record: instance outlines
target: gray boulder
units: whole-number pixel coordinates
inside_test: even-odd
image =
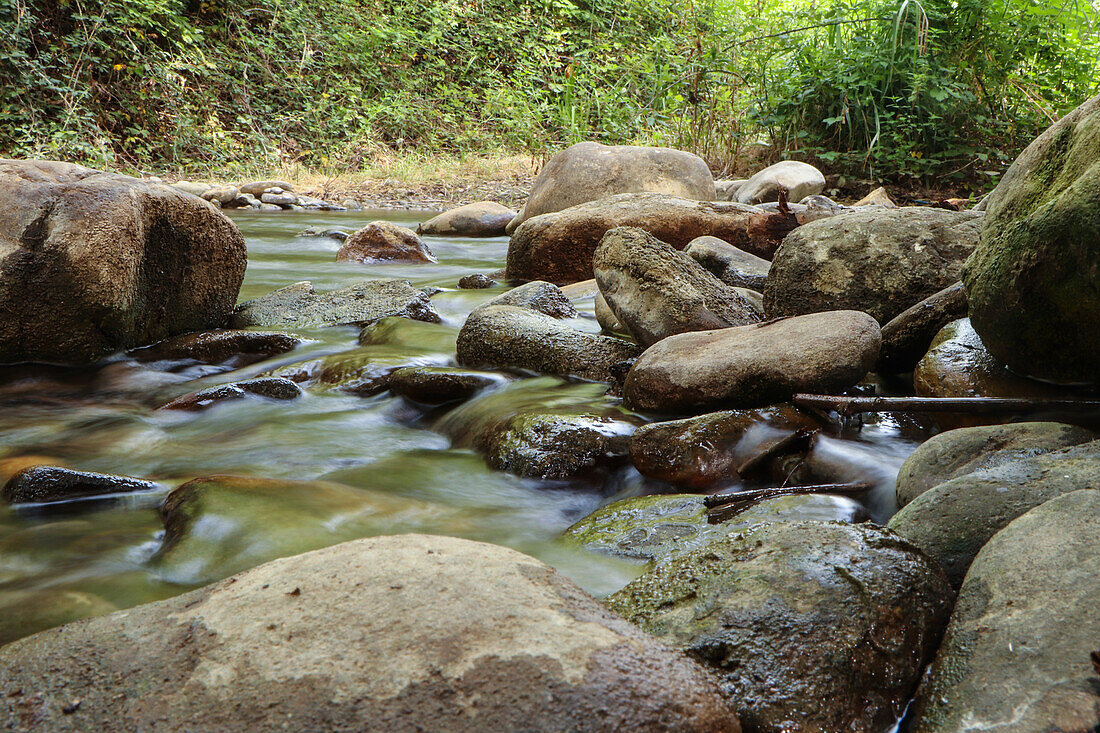
[[[826,182],[822,173],[812,165],[798,161],[781,161],[758,172],[737,188],[735,200],[747,204],[756,204],[777,201],[780,188],[786,189],[789,202],[799,202],[809,196],[820,194],[825,188]]]
[[[554,155],[543,167],[534,181],[527,202],[506,228],[510,234],[523,222],[538,215],[560,211],[579,204],[616,194],[648,192],[667,194],[683,198],[710,201],[715,199],[714,181],[708,166],[701,158],[688,152],[658,147],[606,146],[593,142],[583,142],[571,146]]]
[[[760,292],[764,290],[768,272],[771,265],[769,261],[750,253],[741,250],[716,237],[704,236],[692,240],[683,252],[697,262],[727,285],[751,289]]]
[[[397,316],[434,323],[440,322],[440,318],[433,308],[426,292],[413,287],[406,280],[372,280],[338,290],[318,293],[309,281],[295,283],[239,305],[229,324],[235,328],[246,328],[252,326],[299,328],[312,328],[339,325],[363,325],[386,317]]]
[[[1096,530],[1100,509],[1100,491],[1088,490],[1068,493],[1027,512],[996,534],[976,557],[959,592],[958,602],[937,657],[917,692],[910,729],[915,733],[961,733],[978,730],[993,730],[1011,733],[1082,732],[1100,730],[1100,693],[1095,666],[1100,624],[1100,537]]]
[[[206,202],[173,188],[65,163],[0,159],[0,332],[0,362],[40,361],[79,364],[92,362],[112,352],[151,343],[182,333],[222,326],[230,314],[244,276],[246,253],[243,237],[231,221]]]
[[[892,209],[866,208],[807,223],[789,234],[773,257],[765,292],[765,311],[769,318],[829,310],[854,309],[869,313],[883,324],[913,305],[957,281],[964,262],[976,243],[982,214],[921,207]]]
[[[128,731],[135,729],[249,731],[291,728],[298,730],[573,731],[637,730],[735,733],[741,729],[704,670],[615,616],[548,566],[513,550],[455,538],[404,535],[363,540],[275,561],[181,596],[39,634],[0,649],[0,694],[8,702],[0,711],[0,726],[17,729]]]
[[[516,216],[516,212],[496,202],[484,201],[461,206],[447,211],[419,224],[416,231],[421,235],[482,237],[503,236],[508,223]]]
[[[755,323],[762,319],[762,313],[732,288],[723,283],[692,259],[640,229],[622,227],[608,230],[594,254],[593,266],[601,294],[619,321],[643,348],[677,333],[718,329]]]

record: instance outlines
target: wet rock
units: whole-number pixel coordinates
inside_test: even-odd
[[[10,478],[25,469],[40,466],[50,466],[64,468],[69,468],[65,463],[52,456],[45,455],[25,454],[0,457],[0,487],[7,483]]]
[[[818,427],[818,421],[788,405],[777,405],[763,409],[724,411],[680,420],[652,423],[642,426],[632,437],[630,451],[633,464],[645,476],[678,485],[701,489],[711,487],[721,482],[733,482],[739,479],[738,467],[754,456],[756,448],[776,439],[788,436],[798,429],[812,430]]]
[[[788,201],[798,202],[806,197],[822,193],[825,187],[825,180],[823,174],[813,166],[799,161],[781,161],[762,170],[752,176],[738,188],[736,199],[739,203],[754,204],[777,201],[780,188],[786,189]]]
[[[769,258],[781,241],[798,223],[793,216],[766,213],[741,204],[690,200],[664,194],[642,193],[611,196],[557,212],[530,219],[514,231],[509,246],[507,264],[507,279],[524,280],[541,279],[561,284],[592,278],[592,256],[600,240],[609,229],[621,226],[638,227],[677,249],[681,249],[694,239],[706,235],[715,236],[745,251]]]
[[[851,206],[854,208],[866,206],[877,206],[889,209],[897,208],[896,204],[890,197],[884,187],[878,187]]]
[[[955,283],[910,307],[884,325],[882,329],[882,345],[876,371],[886,374],[911,371],[928,350],[932,342],[943,327],[958,319],[967,317],[968,305],[965,290],[961,283]]]
[[[468,399],[484,389],[502,384],[508,381],[507,377],[499,373],[469,370],[449,367],[425,367],[402,367],[391,373],[388,380],[389,388],[396,394],[424,404],[442,404],[461,401]]]
[[[916,496],[890,520],[889,526],[939,562],[953,585],[958,586],[975,556],[990,538],[1016,518],[1044,502],[1072,491],[1100,486],[1100,441],[1094,441],[1034,456],[1022,456],[951,479]]]
[[[594,313],[599,324],[604,332],[610,334],[616,334],[629,335],[627,330],[610,307],[602,294],[597,292],[594,297]]]
[[[438,365],[446,360],[446,356],[414,355],[404,348],[394,349],[379,349],[367,347],[341,352],[324,357],[286,365],[267,373],[262,376],[283,378],[318,391],[337,391],[364,397],[373,396],[389,389],[392,374],[399,369],[406,367]]]
[[[595,381],[611,381],[614,365],[634,358],[639,352],[637,345],[622,339],[583,332],[568,326],[551,317],[525,308],[503,305],[478,307],[469,317],[460,332],[457,343],[457,361],[464,366],[494,369],[498,368],[529,370],[537,373],[562,376],[571,375]]]
[[[276,206],[282,209],[289,209],[298,204],[298,196],[293,193],[283,191],[279,192],[269,191],[263,193],[260,197],[261,202],[270,206]]]
[[[283,181],[266,180],[244,183],[238,187],[242,194],[249,194],[258,198],[271,189],[279,189],[286,192],[294,192],[294,187],[290,183]]]
[[[299,238],[327,238],[342,242],[346,241],[350,235],[349,233],[341,230],[333,229],[328,229],[320,230],[312,228],[308,228],[296,235]]]
[[[764,288],[770,265],[769,261],[739,249],[715,237],[706,236],[693,239],[685,249],[683,253],[692,258],[727,285],[746,288],[762,292]]]
[[[507,225],[518,213],[496,202],[484,201],[465,205],[447,211],[419,224],[416,231],[420,235],[485,237],[505,235]]]
[[[886,210],[875,207],[846,213],[806,224],[791,233],[775,253],[764,292],[766,313],[768,318],[839,309],[863,310],[884,324],[913,305],[957,281],[963,264],[976,243],[982,214],[920,207]]]
[[[299,730],[368,730],[508,731],[534,728],[565,731],[641,730],[692,733],[738,733],[738,722],[703,669],[616,617],[549,566],[513,550],[455,538],[404,535],[364,540],[276,561],[185,595],[37,635],[0,650],[0,665],[13,672],[0,681],[0,694],[8,703],[0,712],[0,725],[111,731],[156,728],[160,730],[270,730],[289,724]]]
[[[56,466],[35,465],[20,471],[11,477],[0,490],[0,499],[9,504],[56,502],[105,495],[159,490],[158,483],[130,477],[78,471]]]
[[[482,273],[475,273],[461,278],[458,282],[458,288],[463,289],[484,289],[493,287],[498,285],[497,281]]]
[[[1100,539],[1096,531],[1096,519],[1100,514],[1100,491],[1075,491],[1052,500],[1024,514],[994,536],[975,559],[959,593],[958,602],[937,657],[917,693],[911,727],[914,733],[948,733],[978,730],[1000,730],[1018,733],[1044,733],[1048,731],[1090,731],[1100,729],[1100,690],[1090,652],[1095,653],[1100,632]]]
[[[980,242],[963,271],[974,327],[992,354],[1019,374],[1060,383],[1100,383],[1100,218],[1100,94],[1056,122],[1021,153],[989,197]]]
[[[571,146],[556,154],[547,162],[533,182],[529,198],[519,213],[508,225],[507,232],[512,233],[521,223],[538,215],[561,211],[576,205],[617,194],[649,192],[700,200],[711,201],[715,196],[713,177],[706,163],[696,155],[682,151],[659,147],[605,146],[591,141]]]
[[[640,229],[624,227],[609,230],[594,253],[593,266],[601,294],[618,320],[644,348],[673,334],[741,326],[761,320],[763,314],[731,288],[720,281],[690,257],[679,252]]]
[[[626,463],[630,433],[634,430],[633,424],[599,415],[569,415],[526,413],[516,416],[482,434],[474,449],[485,456],[487,464],[492,468],[521,476],[557,479],[573,477]]]
[[[488,301],[482,306],[512,306],[532,310],[557,319],[570,318],[577,316],[577,309],[557,286],[551,283],[536,280],[511,289],[500,295]]]
[[[308,281],[290,285],[239,305],[229,324],[236,329],[256,326],[298,328],[308,328],[341,325],[363,325],[385,317],[396,316],[434,323],[441,321],[431,304],[425,291],[412,287],[406,280],[371,280],[338,290],[318,293]]]
[[[624,398],[633,408],[666,412],[698,411],[725,407],[748,408],[784,402],[797,392],[828,393],[853,386],[867,373],[877,359],[880,339],[878,324],[869,315],[855,311],[834,311],[727,329],[674,335],[648,348],[635,363],[624,382]]]
[[[173,188],[60,162],[0,160],[0,313],[0,363],[34,361],[80,364],[92,362],[114,351],[150,343],[178,334],[222,325],[229,315],[243,278],[246,261],[245,241],[234,224],[210,205]]]
[[[779,522],[752,526],[661,564],[607,599],[610,609],[711,667],[719,676],[724,691],[748,731],[881,731],[889,729],[903,712],[924,664],[932,658],[950,612],[953,595],[940,570],[914,547],[882,527],[828,522]]]
[[[780,497],[759,502],[732,519],[718,524],[709,524],[703,495],[676,494],[644,496],[617,501],[594,512],[568,528],[563,535],[566,540],[594,552],[660,563],[700,548],[714,540],[743,531],[751,526],[766,522],[811,520],[849,522],[861,521],[865,514],[859,504],[850,498],[826,494]]]
[[[1021,397],[1048,398],[1066,397],[1067,393],[1064,389],[1025,378],[1012,373],[986,350],[980,338],[971,325],[969,317],[948,324],[936,335],[928,351],[915,366],[913,375],[914,387],[918,395],[932,397]]]
[[[301,339],[286,333],[266,331],[228,330],[217,330],[185,334],[130,352],[130,356],[141,362],[166,361],[181,361],[186,360],[206,364],[226,364],[237,368],[288,352],[305,342]]]
[[[1076,426],[1053,422],[1024,422],[1001,425],[962,428],[941,433],[921,444],[902,466],[897,476],[896,489],[898,507],[903,507],[921,494],[952,479],[985,469],[1092,441],[1100,437],[1093,431]]]
[[[371,262],[384,261],[431,262],[436,261],[428,247],[413,230],[383,221],[374,221],[351,234],[339,250],[336,257],[337,261]]]
[[[98,595],[73,590],[45,589],[41,590],[10,590],[0,591],[0,646],[40,631],[81,619],[108,614],[118,608]]]
[[[183,395],[157,408],[161,410],[201,411],[222,403],[251,397],[282,401],[296,399],[302,395],[302,390],[296,383],[288,379],[275,377],[261,377],[212,387]]]

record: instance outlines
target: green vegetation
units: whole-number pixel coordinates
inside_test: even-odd
[[[695,150],[721,168],[747,143],[760,139],[834,169],[889,175],[980,177],[979,170],[996,170],[1039,130],[1095,92],[1100,51],[1094,8],[1074,0],[871,0],[828,0],[782,7],[759,0],[291,0],[269,4],[252,0],[0,0],[0,154],[59,158],[118,168],[169,170],[250,170],[294,162],[314,170],[339,172],[359,169],[379,154],[451,155],[492,150],[540,152],[584,139],[663,144]]]

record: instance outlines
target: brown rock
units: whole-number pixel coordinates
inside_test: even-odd
[[[436,262],[429,249],[413,230],[383,221],[375,221],[350,235],[337,253],[336,261],[349,261],[362,262],[385,261]]]
[[[876,370],[885,374],[906,372],[912,370],[928,350],[932,342],[943,327],[955,320],[966,317],[968,305],[965,289],[960,281],[932,295],[907,309],[884,325],[882,329],[882,346]]]

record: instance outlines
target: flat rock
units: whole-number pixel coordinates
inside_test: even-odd
[[[853,386],[870,370],[878,356],[880,337],[878,325],[869,315],[855,311],[838,311],[788,318],[760,324],[672,336],[648,348],[635,362],[624,383],[624,400],[636,409],[670,412],[759,407],[786,401],[796,392],[829,393]]]
[[[386,317],[397,316],[434,323],[441,321],[431,304],[426,292],[413,287],[406,280],[371,280],[338,290],[318,293],[308,281],[284,287],[264,296],[239,304],[229,324],[236,329],[253,326],[299,328],[311,328],[340,325],[364,325]]]
[[[780,188],[786,190],[789,201],[797,203],[806,197],[822,193],[825,188],[826,182],[823,174],[813,166],[799,161],[781,161],[762,170],[752,176],[737,188],[736,201],[747,204],[755,204],[778,201]]]
[[[336,257],[337,261],[369,262],[390,261],[419,262],[427,263],[436,261],[429,248],[413,230],[385,221],[375,221],[354,232],[345,240]]]
[[[505,236],[507,225],[518,213],[496,202],[484,201],[465,205],[447,211],[419,224],[416,231],[420,235],[482,237]]]
[[[704,236],[692,240],[683,251],[727,285],[745,288],[762,292],[764,288],[771,263],[767,260],[750,253],[743,251],[716,237]]]
[[[56,466],[34,465],[15,473],[0,489],[0,499],[9,504],[56,502],[106,495],[159,490],[159,485],[153,482],[130,477],[71,470]]]
[[[954,321],[967,316],[968,306],[965,290],[961,283],[955,283],[910,307],[882,326],[882,345],[876,371],[886,374],[911,371],[929,349],[933,340],[943,327]]]

